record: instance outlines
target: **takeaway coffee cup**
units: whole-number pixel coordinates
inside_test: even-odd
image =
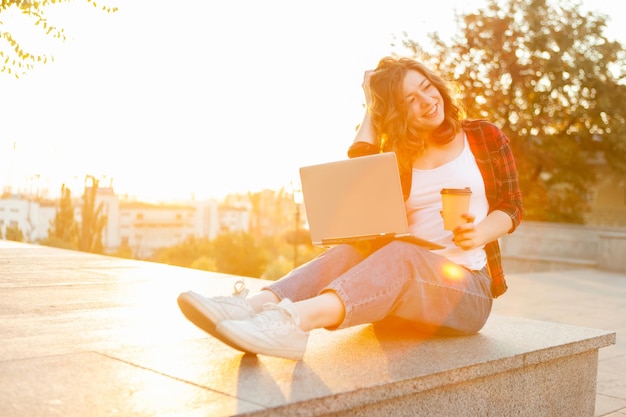
[[[447,188],[441,190],[442,202],[442,213],[445,230],[453,230],[460,225],[466,223],[466,220],[461,216],[467,212],[468,214],[472,192],[470,187],[460,189],[451,189]]]

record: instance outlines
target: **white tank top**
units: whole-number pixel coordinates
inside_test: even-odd
[[[488,215],[488,206],[483,179],[465,136],[464,139],[464,148],[461,154],[453,160],[437,168],[426,170],[412,169],[412,186],[409,198],[405,202],[406,210],[411,233],[422,238],[444,245],[445,249],[437,250],[433,252],[444,256],[453,262],[474,270],[481,270],[486,264],[486,255],[483,247],[467,251],[462,250],[452,242],[453,232],[444,230],[442,217],[440,213],[442,208],[440,191],[444,188],[461,188],[470,187],[472,191],[469,212],[476,216],[475,223],[480,223]]]

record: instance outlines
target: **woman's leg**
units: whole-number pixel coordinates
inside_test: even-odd
[[[401,318],[429,327],[452,329],[462,333],[474,333],[481,329],[490,314],[492,303],[489,278],[486,272],[470,271],[451,262],[444,258],[416,245],[400,241],[394,241],[375,252],[331,282],[321,293],[334,292],[345,308],[343,319],[336,328],[343,328],[359,324],[379,321],[389,316]],[[302,311],[302,327],[315,320],[314,309],[311,305],[317,301],[311,298],[308,308]]]
[[[247,320],[224,320],[217,325],[216,332],[226,343],[242,351],[301,360],[305,352],[310,330],[321,327],[340,328],[378,321],[389,316],[396,316],[432,328],[446,328],[462,333],[474,333],[481,329],[489,315],[492,302],[488,275],[460,267],[425,249],[407,242],[394,241],[366,257],[355,250],[345,247],[326,252],[327,256],[314,261],[300,272],[296,271],[270,287],[275,294],[281,293],[283,298],[293,297],[296,302],[284,298],[279,304],[267,306],[263,312]],[[331,283],[320,290],[320,294],[311,296],[312,292],[329,279]],[[331,260],[335,257],[342,261],[339,266]],[[356,258],[363,259],[349,268]]]
[[[343,321],[345,314],[345,307],[342,301],[335,292],[327,291],[315,297],[305,300],[300,301],[294,304],[300,318],[300,328],[306,332],[317,328],[334,327],[338,326]]]
[[[298,267],[282,278],[263,288],[263,290],[268,290],[275,294],[278,299],[282,299],[287,298],[294,302],[311,298],[319,295],[321,290],[338,277],[365,259],[369,252],[354,245],[342,244],[331,248],[309,262]]]

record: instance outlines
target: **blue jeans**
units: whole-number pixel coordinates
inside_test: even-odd
[[[372,249],[363,249],[356,245],[344,244],[333,247],[309,262],[300,266],[265,288],[275,293],[280,299],[287,298],[294,302],[314,297],[325,291],[334,291],[345,305],[345,318],[337,328],[344,328],[360,324],[377,322],[387,318],[397,318],[411,322],[420,330],[450,334],[474,334],[482,328],[491,312],[492,298],[490,291],[490,280],[486,268],[480,271],[472,271],[451,262],[445,258],[415,244],[401,241],[393,241],[381,247]]]

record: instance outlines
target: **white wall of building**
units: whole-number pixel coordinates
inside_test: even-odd
[[[119,226],[120,244],[129,246],[136,257],[144,258],[149,256],[158,248],[172,246],[194,235],[195,209],[191,206],[179,206],[151,205],[143,203],[127,203],[120,206]]]
[[[208,200],[190,202],[195,209],[194,224],[194,235],[199,238],[207,238],[211,240],[215,238],[219,232],[220,226],[218,204],[217,200],[213,199]]]
[[[135,257],[146,258],[159,248],[173,246],[192,236],[200,238],[214,239],[221,231],[249,231],[250,211],[248,207],[220,206],[216,200],[194,201],[184,204],[151,204],[140,202],[121,201],[111,188],[99,188],[96,199],[96,207],[102,204],[102,213],[107,216],[107,224],[103,233],[103,244],[107,253],[113,253],[123,246],[131,247]],[[48,237],[48,231],[58,209],[58,202],[33,200],[20,196],[0,197],[0,226],[4,234],[7,225],[16,224],[23,233],[26,241],[36,243]],[[75,199],[74,204],[76,221],[81,222],[81,199]]]
[[[6,236],[6,228],[9,226],[16,226],[21,230],[24,235],[24,239],[28,241],[36,241],[47,236],[50,219],[54,217],[54,211],[51,218],[49,208],[45,205],[40,204],[39,202],[18,196],[12,196],[0,199],[0,230],[2,230],[2,236]]]

